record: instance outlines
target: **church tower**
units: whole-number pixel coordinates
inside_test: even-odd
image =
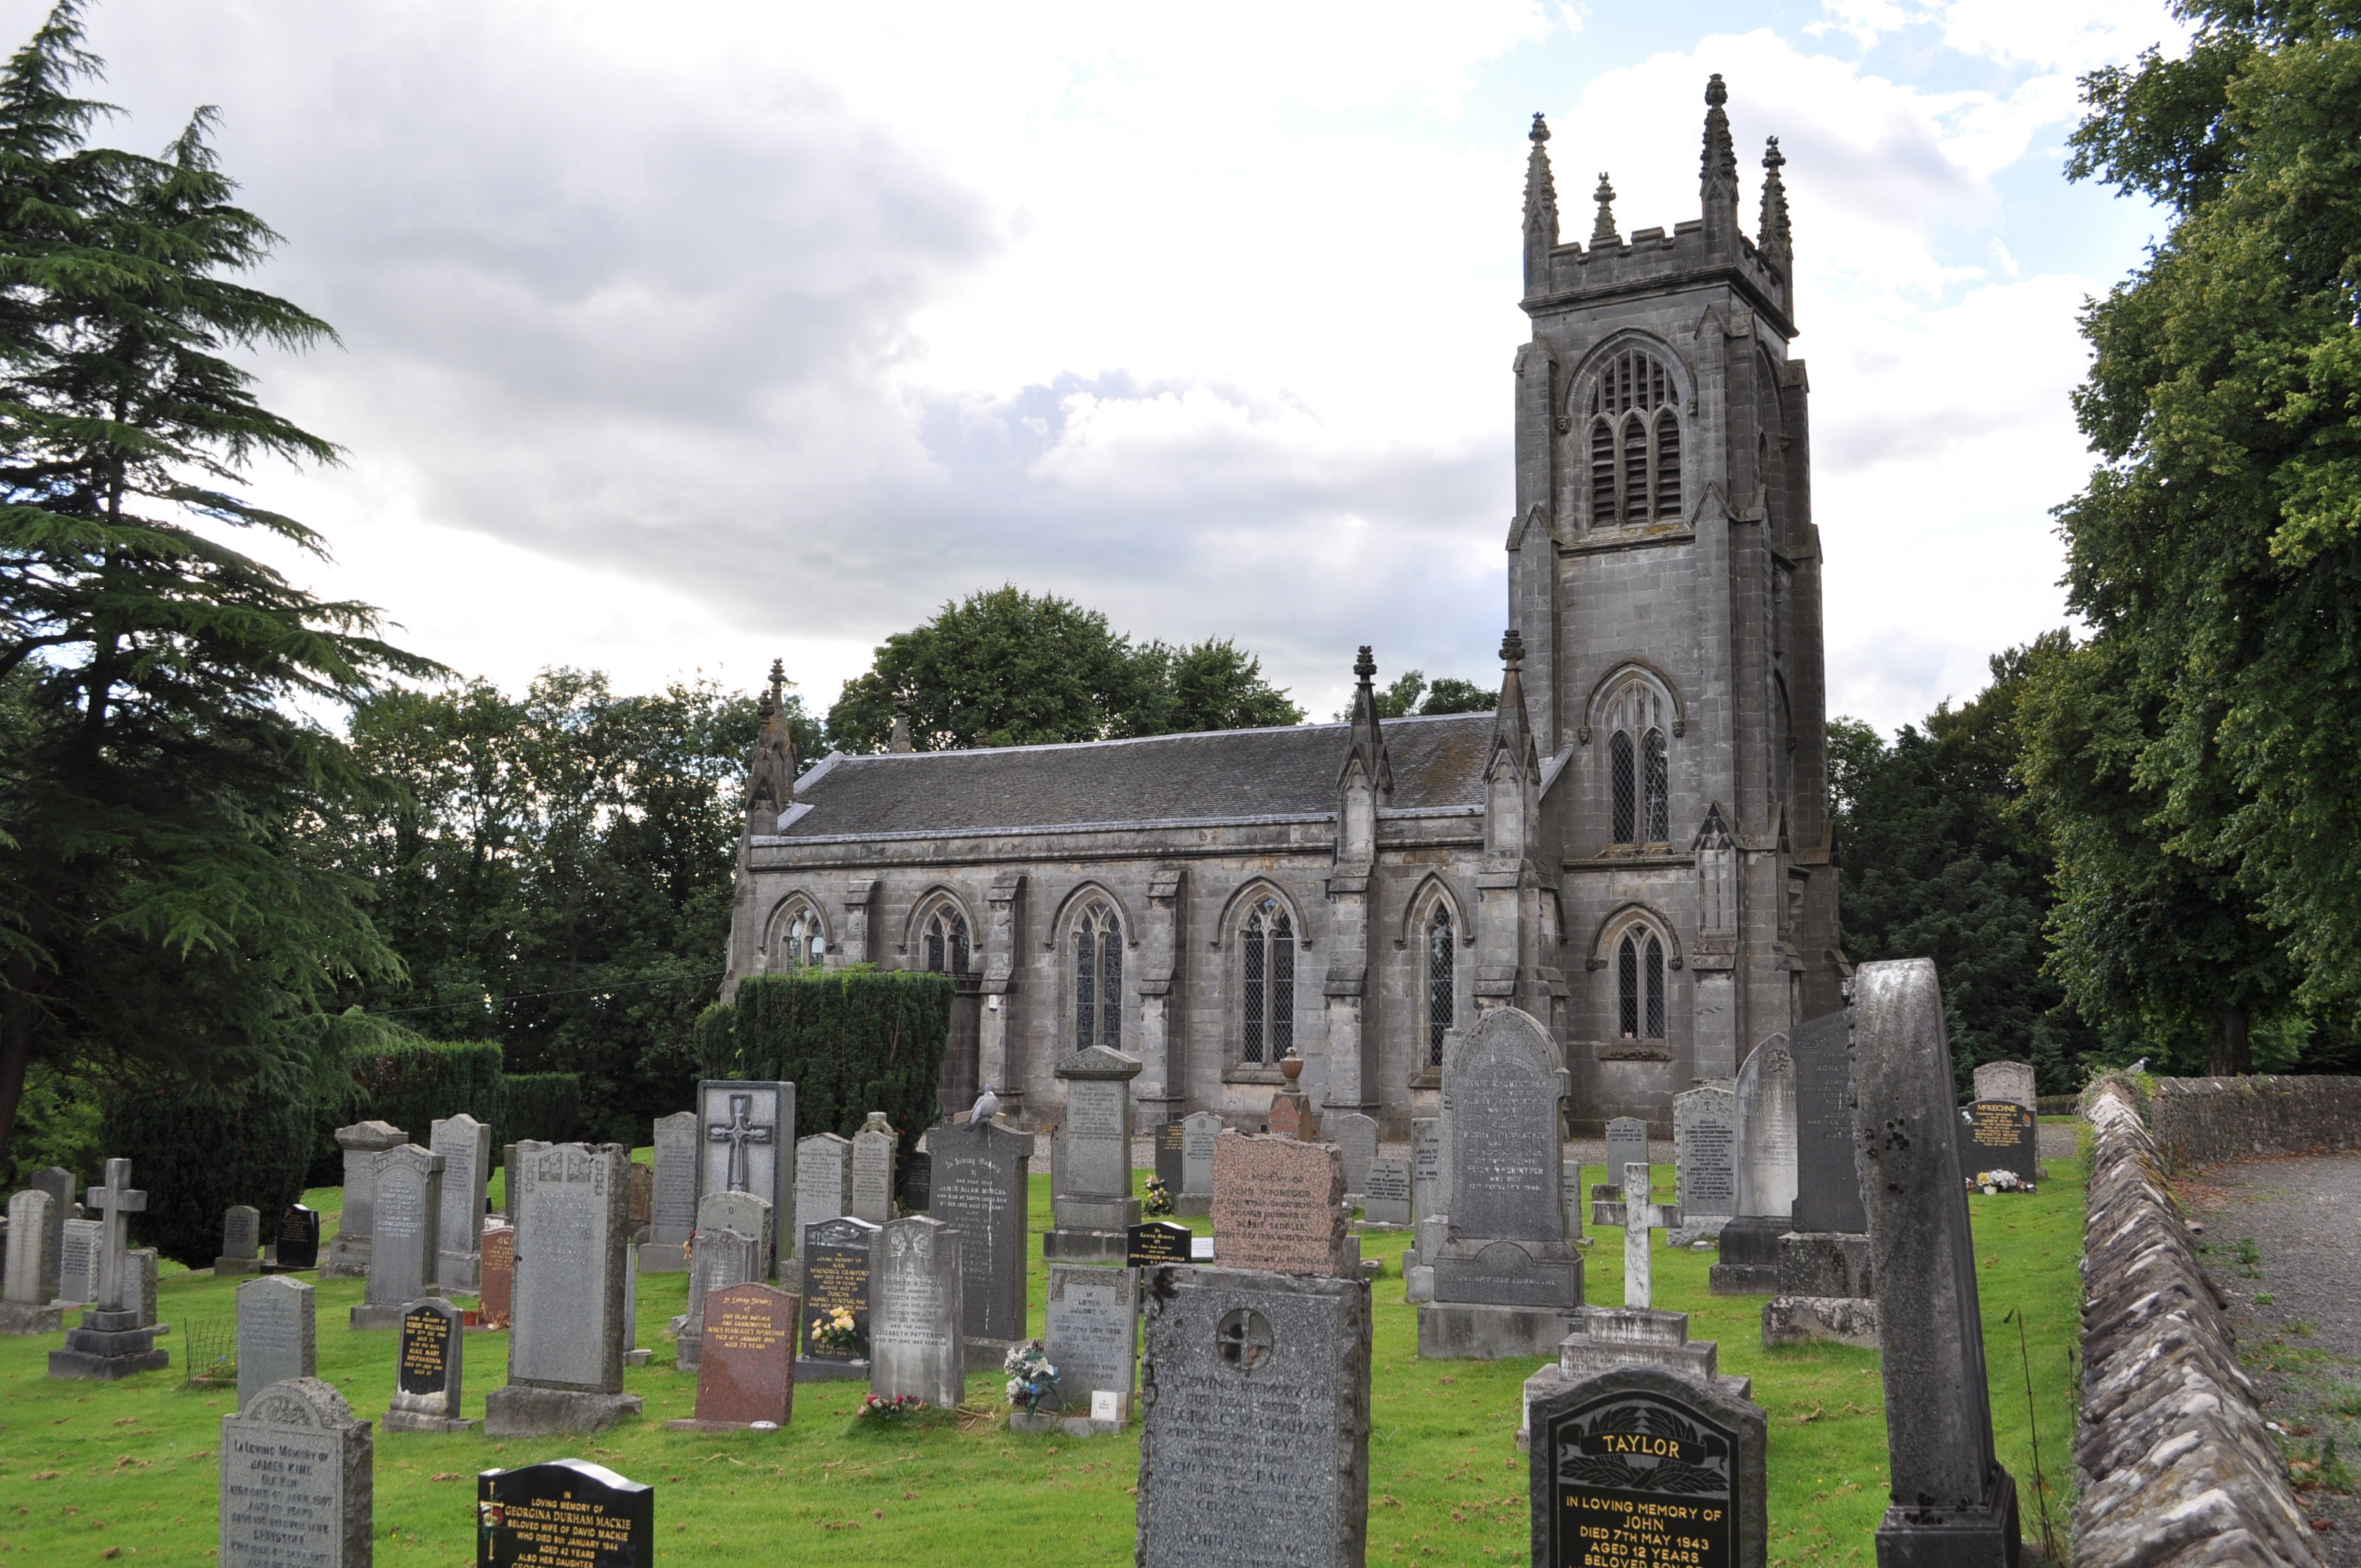
[[[1630,1113],[1668,1124],[1671,1097],[1702,1080],[1729,1078],[1754,1045],[1841,1004],[1827,774],[1819,553],[1810,510],[1806,378],[1794,339],[1791,236],[1776,138],[1765,149],[1756,234],[1742,231],[1738,169],[1719,74],[1707,86],[1698,218],[1621,234],[1604,173],[1587,241],[1562,242],[1546,126],[1534,116],[1524,202],[1524,299],[1533,333],[1515,356],[1516,515],[1508,537],[1510,636],[1521,645],[1527,724],[1542,770],[1533,861],[1554,885],[1564,962],[1549,1019],[1566,1047],[1578,1124]]]

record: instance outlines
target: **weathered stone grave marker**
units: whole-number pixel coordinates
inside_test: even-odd
[[[853,1217],[882,1225],[893,1218],[894,1168],[898,1137],[884,1113],[872,1111],[853,1137],[847,1212]]]
[[[875,1247],[879,1260],[872,1280],[869,1322],[872,1392],[884,1398],[911,1396],[949,1409],[963,1401],[965,1365],[961,1328],[961,1237],[937,1219],[909,1215],[883,1226]]]
[[[217,1278],[260,1273],[262,1265],[259,1254],[260,1221],[258,1210],[247,1205],[233,1205],[225,1210],[222,1248],[213,1267]]]
[[[265,1387],[293,1378],[310,1378],[316,1375],[316,1309],[314,1287],[282,1276],[268,1276],[241,1283],[236,1291],[238,1408],[242,1412]]]
[[[377,1155],[372,1169],[373,1237],[365,1300],[351,1309],[350,1324],[355,1329],[398,1328],[404,1308],[432,1290],[440,1259],[439,1235],[445,1157],[415,1146],[406,1145]]]
[[[1674,1102],[1676,1193],[1681,1223],[1667,1238],[1669,1245],[1685,1246],[1716,1239],[1735,1211],[1735,1097],[1730,1090],[1708,1085],[1675,1095]]]
[[[850,1202],[851,1141],[833,1133],[821,1133],[798,1140],[796,1150],[796,1186],[795,1193],[795,1217],[799,1235],[808,1231],[810,1226],[845,1215]]]
[[[647,1568],[654,1560],[654,1497],[653,1488],[591,1462],[567,1458],[512,1469],[481,1471],[478,1476],[478,1568]]]
[[[49,1376],[109,1381],[168,1365],[169,1353],[154,1348],[155,1331],[151,1313],[143,1314],[141,1293],[127,1254],[127,1215],[146,1210],[147,1193],[129,1188],[131,1161],[115,1157],[104,1161],[105,1182],[89,1190],[86,1202],[102,1215],[95,1248],[95,1301],[84,1310],[80,1326],[67,1332],[65,1348],[49,1353]]]
[[[478,1299],[478,1326],[490,1331],[509,1327],[512,1317],[515,1231],[511,1225],[489,1226],[482,1235],[480,1282]]]
[[[1379,1157],[1372,1159],[1365,1175],[1361,1207],[1364,1220],[1370,1224],[1408,1225],[1411,1218],[1411,1179],[1408,1162],[1398,1158]]]
[[[49,1223],[56,1201],[46,1191],[29,1189],[13,1195],[9,1201],[5,1286],[0,1288],[0,1334],[28,1335],[56,1332],[62,1322],[62,1309],[56,1304],[60,1289],[59,1228]]]
[[[641,1250],[640,1266],[645,1272],[680,1272],[686,1267],[686,1244],[695,1228],[698,1194],[699,1117],[690,1110],[653,1120],[653,1182],[650,1239]]]
[[[774,1232],[764,1238],[768,1257],[780,1261],[794,1255],[797,1239],[793,1233],[796,1147],[794,1138],[796,1091],[793,1083],[769,1080],[704,1080],[699,1083],[699,1110],[704,1131],[698,1196],[723,1191],[752,1192],[770,1205]]]
[[[804,1327],[799,1343],[796,1376],[801,1381],[866,1377],[870,1365],[870,1310],[876,1239],[880,1227],[849,1215],[814,1225],[805,1234],[802,1275]],[[830,1335],[840,1315],[851,1343],[831,1343]]]
[[[375,1163],[379,1155],[409,1144],[408,1133],[387,1123],[372,1120],[336,1129],[334,1135],[343,1154],[342,1211],[336,1235],[331,1240],[326,1261],[319,1266],[322,1278],[357,1277],[368,1274],[372,1261]]]
[[[62,1226],[59,1299],[65,1306],[87,1306],[95,1302],[98,1296],[98,1254],[104,1229],[99,1221],[73,1218]]]
[[[1127,1227],[1141,1219],[1139,1201],[1132,1197],[1130,1083],[1143,1069],[1139,1058],[1093,1046],[1060,1061],[1053,1070],[1064,1088],[1065,1113],[1054,1137],[1052,1193],[1053,1228],[1044,1235],[1044,1257],[1060,1260],[1105,1262],[1121,1256]]]
[[[1366,1553],[1372,1321],[1368,1285],[1359,1278],[1316,1277],[1205,1266],[1168,1266],[1147,1291],[1136,1556],[1142,1568],[1360,1568]]]
[[[717,1224],[699,1230],[691,1244],[687,1309],[675,1338],[675,1367],[686,1371],[701,1365],[705,1305],[714,1291],[762,1279],[764,1230],[751,1226],[741,1229],[727,1224]],[[715,1195],[746,1201],[748,1194]]]
[[[1129,1420],[1137,1361],[1138,1277],[1132,1269],[1053,1264],[1049,1266],[1044,1347],[1051,1364],[1058,1368],[1057,1403],[1060,1412],[1071,1417],[1089,1417],[1095,1394],[1115,1394],[1115,1422]]]
[[[1221,1116],[1212,1112],[1197,1112],[1182,1119],[1182,1180],[1175,1195],[1175,1213],[1185,1216],[1208,1214],[1213,1188],[1213,1152],[1215,1136],[1224,1129]]]
[[[1377,1156],[1379,1129],[1375,1119],[1358,1112],[1341,1112],[1323,1118],[1324,1140],[1335,1144],[1343,1158],[1348,1201],[1355,1201],[1365,1193],[1369,1164]]]
[[[1638,1568],[1685,1563],[1693,1568],[1763,1568],[1767,1547],[1766,1417],[1762,1409],[1725,1387],[1656,1365],[1630,1364],[1590,1374],[1535,1399],[1529,1413],[1532,1561],[1535,1565],[1626,1564]]]
[[[1033,1136],[991,1124],[973,1126],[958,1124],[932,1128],[926,1136],[934,1171],[931,1213],[961,1236],[963,1330],[972,1365],[995,1365],[1012,1344],[1027,1337],[1027,1277],[1029,1223],[1028,1160],[1036,1146]]]
[[[306,1376],[275,1382],[257,1391],[239,1413],[224,1417],[220,1444],[218,1562],[222,1568],[363,1568],[373,1560],[373,1442],[369,1421],[356,1419],[341,1393],[324,1380]]]
[[[1185,1179],[1184,1169],[1186,1121],[1172,1119],[1159,1124],[1156,1129],[1153,1146],[1154,1172],[1169,1195],[1177,1199],[1183,1190]]]
[[[1766,1346],[1827,1340],[1875,1348],[1878,1321],[1858,1159],[1857,1068],[1850,1011],[1839,1011],[1800,1025],[1793,1036],[1797,1106],[1797,1186],[1793,1228],[1779,1238],[1778,1295],[1763,1308],[1763,1340]]]
[[[52,1166],[35,1172],[28,1182],[29,1189],[49,1193],[53,1201],[49,1223],[55,1234],[54,1242],[62,1259],[65,1223],[70,1220],[82,1218],[79,1201],[79,1192],[73,1174],[60,1167]]]
[[[1979,1101],[2011,1101],[2032,1112],[2038,1112],[2035,1069],[2028,1063],[2003,1060],[1980,1064],[1971,1070],[1975,1099]]]
[[[1606,1149],[1605,1168],[1608,1181],[1620,1188],[1625,1166],[1631,1163],[1653,1165],[1647,1123],[1638,1118],[1625,1116],[1610,1119],[1606,1129]]]
[[[443,1291],[474,1293],[479,1286],[480,1247],[491,1154],[491,1128],[465,1113],[430,1123],[430,1148],[444,1158],[438,1226],[438,1257],[432,1283]]]
[[[698,1378],[694,1418],[666,1421],[668,1430],[741,1431],[753,1426],[784,1427],[791,1418],[796,1346],[800,1314],[797,1296],[752,1280],[711,1290],[703,1302],[704,1343],[698,1363]]]
[[[1440,1211],[1438,1201],[1441,1179],[1441,1145],[1439,1118],[1422,1117],[1411,1120],[1411,1158],[1412,1190],[1412,1223]]]
[[[1786,1035],[1779,1033],[1760,1043],[1741,1067],[1734,1086],[1737,1214],[1721,1227],[1719,1261],[1709,1270],[1708,1290],[1715,1295],[1774,1294],[1777,1288],[1778,1237],[1791,1229],[1796,1189],[1796,1129],[1795,1067]]]
[[[460,1310],[446,1299],[432,1297],[412,1303],[403,1311],[398,1339],[396,1388],[383,1423],[386,1431],[455,1432],[474,1430],[478,1421],[461,1418],[465,1336]]]
[[[708,1191],[698,1202],[697,1232],[726,1228],[735,1230],[755,1238],[759,1248],[753,1270],[746,1278],[762,1279],[770,1273],[769,1238],[774,1234],[774,1216],[766,1201],[751,1192]]]
[[[1212,1214],[1216,1255],[1226,1266],[1296,1274],[1336,1276],[1346,1273],[1347,1212],[1344,1205],[1343,1168],[1338,1151],[1331,1145],[1301,1143],[1291,1138],[1224,1131],[1215,1140],[1215,1177]]]
[[[895,1178],[895,1201],[901,1213],[924,1213],[931,1208],[933,1175],[931,1156],[925,1148],[911,1151],[902,1157]]]
[[[629,1153],[620,1146],[569,1143],[522,1150],[509,1385],[491,1391],[487,1400],[485,1430],[494,1439],[600,1431],[642,1408],[640,1398],[622,1394],[621,1337],[615,1325],[623,1305]]]

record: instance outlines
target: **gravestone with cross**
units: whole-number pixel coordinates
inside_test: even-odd
[[[725,1190],[754,1193],[771,1206],[773,1234],[766,1239],[772,1255],[782,1262],[795,1255],[796,1089],[793,1083],[772,1080],[706,1080],[699,1083],[698,1196]]]
[[[1625,1233],[1625,1307],[1645,1309],[1652,1308],[1652,1232],[1666,1223],[1664,1209],[1651,1201],[1649,1191],[1651,1167],[1636,1162],[1626,1164],[1620,1172],[1624,1198],[1623,1204]]]
[[[168,1365],[168,1353],[154,1348],[155,1326],[140,1324],[143,1315],[127,1258],[127,1217],[147,1208],[147,1193],[130,1188],[130,1161],[117,1157],[105,1161],[105,1182],[88,1190],[88,1205],[101,1214],[95,1274],[97,1301],[82,1314],[82,1326],[68,1332],[65,1348],[49,1353],[49,1376],[109,1381]]]

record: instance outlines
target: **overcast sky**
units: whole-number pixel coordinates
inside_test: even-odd
[[[1524,130],[1546,112],[1567,237],[1585,236],[1597,172],[1611,172],[1625,230],[1693,217],[1705,76],[1724,72],[1752,217],[1763,137],[1781,136],[1794,214],[1800,339],[1813,386],[1816,510],[1825,547],[1830,708],[1893,727],[1982,687],[1987,655],[2063,620],[2049,512],[2088,468],[2067,399],[2084,365],[2076,312],[2137,261],[2158,215],[2060,174],[2080,73],[2180,36],[2161,5],[2077,0],[1887,0],[1609,6],[1521,0],[1332,5],[810,5],[679,0],[92,0],[92,45],[110,61],[111,139],[152,150],[197,104],[220,105],[225,163],[286,241],[265,282],[333,322],[343,348],[260,361],[265,398],[349,450],[340,470],[258,475],[258,491],[325,532],[336,561],[300,568],[319,589],[383,605],[409,647],[510,685],[553,663],[603,667],[628,689],[700,671],[751,688],[774,654],[820,709],[881,640],[955,597],[1005,581],[1072,596],[1143,638],[1235,637],[1317,717],[1341,705],[1356,644],[1373,643],[1385,675],[1412,665],[1489,683],[1502,620]],[[0,0],[16,40],[46,6]]]

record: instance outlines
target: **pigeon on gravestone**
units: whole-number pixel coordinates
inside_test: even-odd
[[[989,1124],[995,1115],[999,1106],[998,1098],[988,1082],[974,1102],[970,1113],[967,1124],[972,1127]]]

